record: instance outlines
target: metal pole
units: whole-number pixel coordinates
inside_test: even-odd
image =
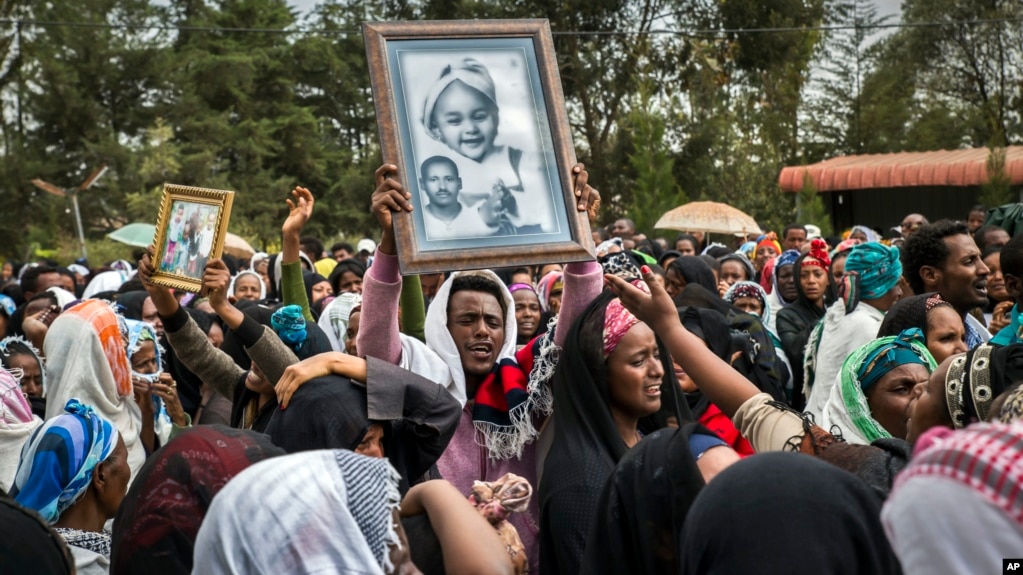
[[[85,242],[84,233],[79,207],[78,198],[78,192],[70,193],[72,200],[75,218],[77,232],[81,247],[82,255],[83,258],[87,258],[87,251]]]

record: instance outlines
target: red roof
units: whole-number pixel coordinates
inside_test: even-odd
[[[779,177],[779,185],[787,192],[797,192],[803,189],[804,174],[808,174],[819,192],[864,189],[927,186],[978,186],[988,181],[986,164],[990,152],[987,148],[961,150],[846,156],[838,157],[807,166],[784,167]],[[1010,146],[1005,148],[1006,157],[1004,170],[1012,185],[1023,184],[1023,146]]]

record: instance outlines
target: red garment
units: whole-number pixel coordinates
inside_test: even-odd
[[[751,445],[740,433],[729,418],[715,405],[711,403],[699,418],[699,423],[716,434],[724,441],[730,445],[743,458],[754,454],[755,452]]]

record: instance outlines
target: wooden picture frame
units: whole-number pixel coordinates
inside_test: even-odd
[[[221,257],[227,232],[234,192],[169,184],[165,183],[156,228],[154,266],[155,270],[151,277],[153,283],[175,289],[199,293],[202,286],[202,277],[207,260]]]
[[[384,160],[399,167],[393,176],[410,192],[413,212],[395,213],[393,222],[402,274],[594,260],[594,247],[587,214],[577,211],[570,170],[576,161],[549,24],[545,19],[521,20],[384,22],[362,24]]]

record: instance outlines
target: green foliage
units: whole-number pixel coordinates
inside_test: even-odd
[[[1011,181],[1005,171],[1006,152],[1004,148],[990,147],[986,164],[987,180],[981,187],[980,203],[987,206],[997,206],[1017,202],[1017,197],[1011,186]]]
[[[319,201],[307,231],[324,239],[375,236],[376,223],[368,212],[374,169],[382,162],[363,40],[357,31],[363,21],[407,19],[549,18],[576,151],[603,197],[605,222],[625,215],[649,232],[661,213],[689,199],[721,201],[753,215],[764,227],[777,229],[797,219],[797,194],[785,194],[776,186],[779,169],[840,155],[992,145],[993,149],[1023,142],[1023,5],[1016,1],[906,0],[904,19],[913,22],[948,22],[950,26],[902,28],[887,35],[871,32],[882,20],[869,0],[525,0],[485,2],[462,0],[322,0],[301,22],[286,0],[51,0],[0,2],[0,17],[39,22],[82,22],[108,26],[0,25],[0,94],[6,106],[0,121],[0,214],[0,252],[18,259],[45,252],[69,258],[77,252],[69,201],[39,191],[29,181],[38,177],[62,188],[74,188],[102,162],[111,168],[98,185],[80,195],[89,248],[111,260],[120,247],[106,245],[105,233],[128,222],[154,220],[164,182],[236,190],[230,229],[264,250],[278,245],[287,194],[296,184],[311,188]],[[828,228],[821,198],[805,189],[799,203],[801,220]],[[662,28],[697,30],[781,28],[785,31],[699,35],[649,33]],[[991,198],[1012,194],[996,177],[984,190]],[[244,30],[321,30],[317,33],[240,32]],[[821,23],[852,27],[820,32]],[[988,173],[997,174],[997,153]]]
[[[818,191],[814,185],[812,180],[808,174],[804,178],[803,190],[800,193],[800,206],[798,220],[800,223],[816,225],[820,228],[822,236],[826,237],[832,235],[833,231],[830,218],[827,213]]]

